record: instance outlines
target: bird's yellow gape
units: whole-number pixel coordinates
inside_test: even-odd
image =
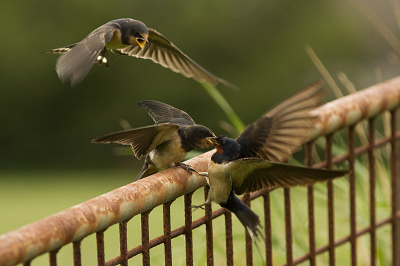
[[[142,50],[147,42],[148,42],[147,39],[141,38],[136,38],[135,40],[138,45],[139,45]]]
[[[215,138],[216,137],[207,137],[206,140],[212,144],[216,143],[213,141]]]

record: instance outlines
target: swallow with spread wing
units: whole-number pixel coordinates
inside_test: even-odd
[[[221,83],[229,87],[235,88],[235,86],[207,71],[191,59],[160,33],[153,29],[147,28],[145,24],[140,21],[128,18],[123,18],[110,21],[96,29],[80,42],[64,47],[46,51],[48,53],[54,53],[63,54],[58,60],[56,64],[56,70],[60,79],[64,82],[70,80],[72,86],[79,84],[86,76],[95,63],[104,64],[108,67],[107,49],[122,55],[127,55],[139,58],[150,59],[164,67],[169,68],[175,72],[180,73],[189,78],[192,78],[199,82],[208,82],[214,85]]]
[[[322,89],[323,82],[319,80],[286,100],[262,116],[255,122],[247,126],[243,132],[236,140],[225,137],[213,137],[209,139],[215,144],[216,152],[212,155],[208,170],[208,183],[210,187],[208,198],[204,204],[215,202],[229,210],[235,214],[254,240],[261,234],[259,217],[244,203],[236,195],[255,191],[266,188],[290,187],[298,185],[309,185],[348,174],[348,171],[319,169],[290,165],[282,163],[290,158],[292,153],[300,149],[302,144],[308,141],[317,117],[310,112],[322,103],[324,93]],[[204,205],[192,207],[200,207]]]
[[[207,138],[215,137],[214,133],[209,129],[202,125],[197,125],[191,117],[185,112],[169,105],[158,101],[146,100],[138,103],[139,106],[145,109],[155,122],[154,125],[112,133],[92,140],[92,143],[116,143],[126,145],[131,145],[135,155],[139,160],[145,155],[145,161],[142,169],[136,179],[138,180],[157,172],[175,165],[179,166],[188,171],[196,171],[188,165],[181,162],[191,150],[198,148],[209,148],[213,143]]]

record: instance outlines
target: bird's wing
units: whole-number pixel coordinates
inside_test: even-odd
[[[323,181],[343,176],[349,173],[349,171],[320,169],[307,167],[297,166],[281,163],[264,160],[257,158],[245,158],[230,162],[230,174],[233,181],[233,189],[236,194],[241,194],[256,191],[265,188],[285,187],[286,188],[299,185],[311,185],[319,181]]]
[[[166,124],[161,124],[138,128],[127,130],[109,134],[92,140],[92,143],[116,143],[126,145],[131,145],[135,155],[139,159],[153,150],[159,145],[165,141],[170,140],[173,134],[177,134],[180,125],[164,123]]]
[[[161,102],[150,100],[146,100],[138,102],[138,106],[139,106],[145,109],[147,113],[151,116],[155,123],[159,124],[162,123],[169,123],[189,125],[195,125],[194,120],[185,112],[167,104]]]
[[[110,22],[103,25],[93,31],[84,39],[80,42],[63,48],[54,49],[47,52],[60,53],[64,53],[58,60],[56,64],[56,70],[60,78],[63,82],[70,80],[72,86],[79,84],[86,76],[92,67],[100,53],[105,48],[105,44],[111,40],[115,30],[119,29],[119,24]]]
[[[324,92],[322,88],[324,81],[317,81],[284,101],[261,117],[255,122],[247,126],[241,135],[237,139],[243,148],[243,157],[257,157],[268,160],[281,162],[290,158],[292,153],[300,149],[302,144],[309,140],[311,130],[316,122],[316,115],[310,113],[323,102]]]
[[[115,51],[118,53],[125,54],[131,56],[146,59],[150,59],[156,63],[160,64],[164,67],[169,68],[175,72],[180,73],[189,78],[192,78],[201,83],[204,82],[208,82],[214,85],[221,83],[232,88],[236,88],[234,85],[214,75],[203,68],[186,55],[165,37],[161,34],[153,29],[148,29],[149,34],[148,38],[148,42],[142,49],[138,46],[129,46]]]

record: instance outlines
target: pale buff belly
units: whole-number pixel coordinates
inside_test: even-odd
[[[157,168],[157,169],[162,170],[170,167],[174,165],[175,163],[180,162],[185,158],[188,153],[179,147],[181,147],[181,140],[179,136],[174,136],[168,143],[166,146],[164,146],[162,150],[154,150],[149,154],[152,162]]]
[[[209,199],[217,203],[224,203],[228,200],[232,187],[232,181],[228,174],[228,164],[216,164],[211,161],[209,165],[208,172],[208,182],[210,186]]]

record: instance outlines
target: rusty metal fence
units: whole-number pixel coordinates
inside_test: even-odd
[[[293,237],[297,233],[291,230],[295,222],[292,218],[293,210],[291,206],[292,198],[290,189],[284,189],[284,208],[286,265],[298,265],[302,263],[313,266],[321,254],[328,253],[327,265],[336,265],[336,249],[344,244],[350,244],[349,264],[354,265],[361,262],[357,255],[358,238],[369,234],[369,265],[377,265],[377,229],[389,224],[391,237],[384,248],[390,249],[392,265],[400,265],[399,220],[400,214],[398,141],[400,133],[396,128],[400,103],[400,78],[396,78],[326,104],[316,110],[321,120],[314,130],[312,141],[305,146],[306,165],[316,167],[325,167],[329,169],[338,163],[346,162],[352,173],[348,178],[349,215],[347,220],[350,228],[350,234],[341,238],[335,238],[334,181],[327,182],[327,198],[328,230],[323,232],[316,232],[316,225],[321,217],[316,217],[314,209],[316,202],[313,185],[307,188],[308,253],[293,257]],[[212,211],[212,206],[206,206],[204,216],[194,221],[192,217],[192,194],[203,186],[205,198],[208,191],[205,178],[195,175],[190,175],[180,168],[173,168],[125,186],[8,233],[0,235],[0,266],[21,264],[28,266],[40,254],[49,253],[49,265],[57,265],[57,253],[64,246],[72,242],[73,265],[81,265],[81,243],[88,235],[96,234],[97,265],[128,265],[128,260],[141,254],[143,265],[150,265],[150,250],[159,245],[164,245],[164,265],[172,265],[172,240],[180,236],[184,236],[185,254],[182,264],[191,265],[199,265],[194,261],[193,232],[199,228],[205,228],[205,234],[201,242],[206,246],[207,265],[214,265],[214,248],[213,241],[224,241],[213,239],[213,220],[219,217],[225,220],[225,260],[227,265],[232,265],[238,261],[253,266],[253,244],[249,235],[245,236],[245,258],[236,258],[234,252],[232,218],[231,214],[222,208]],[[375,151],[385,146],[391,149],[389,163],[391,188],[390,197],[391,213],[385,218],[378,220],[376,215],[377,209],[375,201],[376,172]],[[356,183],[356,157],[363,154],[368,155],[369,203],[369,225],[364,227],[357,226]],[[243,196],[243,200],[248,204],[254,199],[263,197],[263,213],[258,213],[263,218],[266,241],[265,249],[261,252],[266,265],[273,265],[273,245],[271,215],[271,192],[265,190]],[[119,237],[120,251],[118,256],[106,261],[104,232],[108,227],[119,225]],[[163,209],[163,234],[153,239],[149,238],[149,213],[160,204]],[[171,229],[171,205],[177,197],[184,197],[184,224],[176,229]],[[132,217],[141,214],[141,228],[129,229],[137,234],[141,229],[141,245],[128,249],[128,222]],[[390,112],[390,135],[378,139],[375,135],[375,120],[386,111]],[[333,156],[333,137],[340,128],[347,132],[347,152]],[[312,157],[315,140],[322,136],[326,139],[324,160],[314,164]],[[367,135],[368,143],[357,145],[355,134],[357,124],[366,119],[368,125]],[[197,170],[206,171],[212,151],[187,161]],[[316,234],[328,234],[328,242],[323,245],[316,246]]]

